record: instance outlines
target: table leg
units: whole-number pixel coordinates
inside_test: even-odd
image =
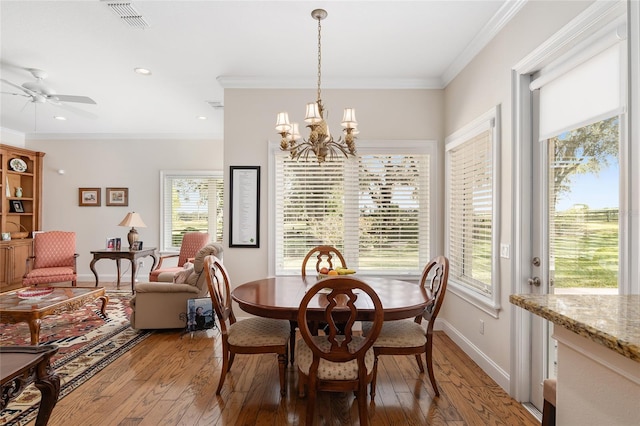
[[[120,283],[121,265],[121,261],[118,257],[116,260],[117,268],[117,289],[121,288],[120,287]]]
[[[103,296],[99,296],[98,299],[102,301],[101,312],[103,316],[106,316],[106,311],[105,313],[107,303],[109,299],[108,296],[104,295]]]
[[[134,294],[134,290],[135,280],[137,269],[137,262],[135,258],[135,256],[132,260],[131,258],[131,267],[132,271],[131,280],[131,286],[132,294]]]
[[[28,321],[29,329],[30,329],[31,345],[38,345],[39,341],[39,335],[41,323],[41,319],[32,319]]]
[[[40,364],[47,364],[45,365],[38,365],[38,375],[34,385],[41,391],[41,398],[40,405],[36,421],[36,426],[45,425],[48,423],[51,413],[57,402],[60,391],[60,377],[51,371],[49,364],[49,359]]]
[[[90,263],[90,268],[93,273],[95,277],[95,286],[97,287],[99,282],[98,275],[96,270],[94,266],[97,260],[95,257],[94,258]]]

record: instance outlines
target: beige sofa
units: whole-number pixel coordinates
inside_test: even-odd
[[[161,282],[139,283],[135,285],[135,294],[131,300],[132,313],[130,320],[131,327],[135,329],[163,329],[186,328],[186,308],[188,299],[206,297],[208,296],[208,290],[204,268],[204,258],[209,255],[214,255],[222,260],[223,247],[217,243],[210,243],[198,252],[194,261],[192,270],[187,269],[182,276],[186,278],[184,283],[173,283]]]

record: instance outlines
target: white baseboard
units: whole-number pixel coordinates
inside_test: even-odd
[[[507,392],[509,392],[510,384],[510,375],[485,354],[453,326],[445,320],[438,318],[434,325],[434,329],[444,331],[451,340],[455,343],[488,375]]]

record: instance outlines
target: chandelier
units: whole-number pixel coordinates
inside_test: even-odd
[[[301,139],[299,132],[298,123],[289,123],[288,112],[281,112],[277,114],[276,129],[281,136],[280,150],[289,151],[292,159],[298,160],[302,157],[306,160],[312,152],[319,163],[325,162],[328,155],[332,159],[342,154],[346,157],[356,154],[355,136],[358,132],[354,108],[345,108],[341,125],[344,129],[344,139],[335,140],[331,134],[324,118],[324,109],[321,99],[321,21],[327,17],[327,12],[322,9],[316,9],[311,12],[311,16],[318,21],[318,44],[317,101],[306,104],[306,114],[305,121],[310,131],[307,139]]]

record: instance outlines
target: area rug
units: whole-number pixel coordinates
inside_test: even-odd
[[[129,320],[131,310],[129,305],[130,293],[108,291],[109,301],[106,310],[106,317],[100,313],[101,302],[91,303],[76,311],[47,317],[42,320],[40,336],[40,344],[56,344],[59,348],[58,352],[52,359],[52,367],[61,378],[61,388],[59,400],[77,388],[102,369],[150,335],[148,331],[131,330]],[[28,387],[0,413],[0,425],[24,425],[36,418],[41,394],[33,384]],[[0,342],[2,346],[30,344],[29,329],[27,323],[5,324],[0,322],[1,337]]]

